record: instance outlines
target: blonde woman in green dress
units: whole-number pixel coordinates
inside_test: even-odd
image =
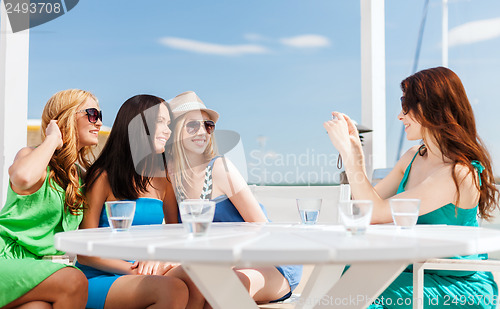
[[[98,135],[102,122],[102,115],[96,98],[91,93],[80,90],[65,90],[57,93],[50,98],[45,107],[42,116],[42,143],[36,148],[24,148],[19,151],[9,169],[10,180],[6,203],[0,212],[0,308],[84,308],[87,298],[87,281],[83,273],[76,268],[42,259],[44,255],[56,255],[63,254],[54,247],[54,233],[77,229],[82,217],[82,210],[85,203],[80,180],[80,169],[76,163],[87,169],[89,165],[88,157],[92,146],[98,144]]]

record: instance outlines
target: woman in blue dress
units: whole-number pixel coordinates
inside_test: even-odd
[[[233,164],[225,158],[216,155],[214,138],[212,134],[219,116],[217,112],[206,108],[198,96],[193,91],[188,91],[177,96],[169,102],[173,115],[173,138],[169,152],[171,159],[169,163],[169,174],[172,178],[178,202],[188,198],[195,198],[210,199],[216,202],[214,222],[266,222],[267,218],[263,210],[251,192],[246,182]],[[282,300],[290,297],[292,291],[299,283],[302,270],[301,266],[276,266],[278,267],[234,268],[236,273],[256,302],[266,302]],[[200,296],[196,288],[191,288],[189,284],[190,290],[190,300],[195,308],[193,299]],[[177,210],[177,204],[174,200],[168,207]],[[171,272],[183,272],[178,267]],[[201,308],[205,302],[201,296]],[[187,282],[185,275],[179,275]]]
[[[473,111],[459,77],[452,70],[442,67],[437,67],[418,72],[402,81],[400,86],[404,94],[401,98],[402,110],[397,117],[403,122],[408,140],[423,140],[422,145],[413,147],[403,155],[389,175],[373,188],[365,172],[363,152],[356,127],[349,117],[341,113],[333,112],[333,119],[323,123],[333,144],[342,157],[354,199],[372,200],[374,205],[372,223],[388,223],[392,221],[389,203],[390,198],[419,198],[421,202],[418,224],[441,224],[471,226],[478,226],[477,216],[488,220],[495,208],[498,195],[493,176],[490,157],[477,133]],[[492,308],[497,301],[498,289],[490,272],[430,271],[424,274],[424,297],[423,302],[427,308],[448,308],[459,307],[461,303],[453,300],[473,297],[469,308]],[[372,304],[372,308],[402,308],[400,299],[410,309],[413,293],[412,270],[410,266],[380,295],[379,299],[386,299],[381,303]],[[486,255],[453,257],[464,259],[486,259]]]
[[[175,199],[172,187],[166,177],[164,150],[171,133],[169,127],[171,116],[163,99],[149,95],[137,95],[127,100],[120,108],[108,139],[101,153],[93,165],[89,168],[86,179],[86,193],[88,204],[80,229],[109,226],[103,205],[105,201],[128,200],[136,200],[136,210],[132,225],[153,224],[161,224],[163,219],[177,214],[169,214],[165,207],[169,198]],[[188,288],[179,278],[164,276],[174,265],[167,263],[117,260],[79,255],[77,265],[85,274],[89,282],[89,293],[87,308],[144,308],[155,305],[160,308],[185,308],[188,298]]]

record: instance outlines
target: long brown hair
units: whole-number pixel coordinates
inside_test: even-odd
[[[82,167],[86,169],[90,166],[90,162],[93,158],[92,147],[88,146],[78,149],[78,132],[76,124],[76,113],[80,105],[90,98],[98,102],[96,97],[89,92],[77,89],[71,89],[57,92],[50,98],[46,104],[42,114],[41,130],[43,142],[46,136],[45,132],[48,125],[51,120],[55,119],[62,134],[63,145],[61,149],[56,150],[49,163],[50,168],[49,183],[54,182],[58,184],[65,192],[65,199],[64,204],[65,210],[73,214],[78,214],[86,205],[79,178],[78,168],[75,163],[78,162]]]
[[[404,96],[402,109],[405,114],[411,112],[414,119],[420,123],[422,127],[437,143],[444,158],[451,160],[452,164],[452,177],[456,187],[457,193],[456,205],[458,205],[460,198],[459,184],[464,180],[459,181],[455,169],[457,164],[467,166],[470,172],[475,175],[475,169],[471,162],[477,159],[484,167],[483,173],[478,173],[479,177],[474,177],[475,187],[481,193],[478,205],[480,218],[490,219],[492,211],[497,207],[496,203],[499,193],[495,186],[491,163],[491,158],[483,142],[478,135],[473,111],[460,78],[450,69],[443,67],[438,67],[420,71],[408,77],[401,82],[401,86]],[[424,155],[426,151],[425,145],[420,154]]]

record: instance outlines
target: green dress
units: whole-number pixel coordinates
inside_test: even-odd
[[[445,309],[460,308],[495,308],[498,301],[498,289],[491,273],[486,272],[440,270],[425,270],[424,279],[424,308],[441,308]],[[376,300],[369,308],[412,308],[413,288],[413,278],[412,267],[408,266]],[[450,203],[419,217],[417,224],[439,224],[469,226],[478,226],[477,215],[477,206],[471,209],[461,209]],[[417,152],[407,168],[399,187],[397,193],[404,192],[409,173]],[[487,254],[456,256],[450,258],[463,259],[487,259]],[[478,172],[482,172],[480,163],[474,160],[473,165],[477,168]]]
[[[67,266],[46,260],[41,260],[44,255],[60,255],[64,253],[54,248],[54,235],[58,232],[76,230],[82,219],[82,215],[72,215],[64,210],[65,192],[57,183],[51,182],[52,186],[49,185],[49,168],[47,168],[47,176],[41,188],[33,194],[27,195],[19,195],[13,191],[9,183],[6,204],[0,211],[0,308],[25,294],[55,272]]]

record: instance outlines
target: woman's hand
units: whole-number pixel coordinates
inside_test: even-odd
[[[347,115],[337,112],[332,112],[332,120],[326,121],[324,124],[324,128],[326,129],[332,143],[339,153],[345,155],[351,152],[353,146],[361,146],[361,142],[359,138],[359,134],[357,129],[354,123]]]
[[[57,140],[57,148],[55,149],[60,149],[63,145],[62,133],[61,132],[57,124],[57,120],[51,120],[48,125],[46,129],[46,138],[52,137],[56,142]]]
[[[137,275],[164,275],[173,268],[179,265],[178,263],[163,262],[155,261],[135,261],[131,267],[132,270],[136,270]]]

